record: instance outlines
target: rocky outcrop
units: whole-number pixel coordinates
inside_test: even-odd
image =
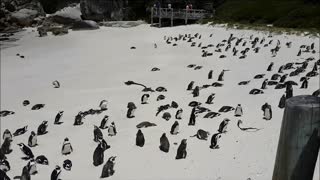
[[[112,20],[121,20],[123,19],[123,15],[124,1],[122,0],[81,0],[80,2],[80,6],[82,15],[82,19],[87,20],[85,19],[95,20],[93,21]]]
[[[28,26],[32,25],[32,23],[34,19],[38,14],[39,13],[35,10],[27,9],[20,9],[20,10],[11,14],[11,20],[12,22],[16,22],[19,25],[24,26]]]
[[[79,21],[75,22],[71,28],[73,30],[92,30],[99,29],[99,25],[94,21],[90,20],[82,20],[84,21]]]

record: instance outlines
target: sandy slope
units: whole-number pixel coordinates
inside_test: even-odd
[[[249,53],[248,58],[241,60],[232,56],[230,48],[226,59],[219,59],[216,52],[213,57],[202,58],[200,48],[192,47],[186,42],[178,42],[177,48],[166,44],[162,37],[188,33],[194,34],[199,31],[203,39],[196,40],[204,45],[211,43],[215,45],[222,40],[228,38],[230,33],[248,39],[252,33],[259,38],[268,36],[260,32],[229,30],[197,25],[168,28],[151,28],[146,25],[126,29],[104,27],[95,31],[76,31],[60,37],[51,36],[40,38],[29,28],[18,42],[19,46],[6,49],[1,52],[1,109],[16,111],[15,115],[1,118],[1,132],[8,128],[12,133],[19,127],[28,125],[29,130],[25,135],[14,138],[13,153],[7,156],[13,169],[7,173],[11,177],[21,174],[22,168],[27,162],[20,159],[23,155],[16,144],[23,141],[26,145],[31,130],[35,130],[43,120],[49,121],[48,134],[38,137],[39,146],[32,149],[35,155],[46,155],[50,162],[49,166],[38,165],[39,174],[31,177],[35,180],[48,179],[55,165],[62,165],[63,159],[71,159],[73,163],[72,172],[62,171],[62,179],[98,179],[103,166],[96,167],[92,166],[92,155],[96,145],[93,141],[93,125],[98,125],[105,114],[110,115],[110,120],[115,122],[118,132],[117,136],[108,138],[106,129],[103,135],[112,148],[105,152],[105,161],[111,156],[116,155],[115,175],[109,179],[211,179],[238,180],[242,179],[271,180],[277,147],[283,111],[276,106],[285,90],[275,90],[271,86],[261,95],[248,95],[251,88],[260,88],[262,80],[252,80],[255,74],[266,73],[268,78],[278,70],[279,66],[288,62],[302,62],[296,55],[300,45],[315,42],[316,49],[320,48],[317,40],[313,38],[288,35],[275,35],[267,40],[274,39],[273,48],[277,39],[281,40],[282,48],[276,57],[271,58],[270,47],[262,48],[259,54]],[[204,103],[210,93],[216,93],[215,104],[205,106],[216,112],[224,105],[235,106],[241,102],[244,112],[243,121],[245,126],[252,126],[264,129],[255,133],[242,132],[236,125],[238,118],[233,117],[233,112],[223,113],[220,117],[209,119],[198,117],[195,127],[187,126],[191,109],[187,104],[194,99]],[[184,111],[183,118],[180,122],[180,134],[173,136],[169,133],[174,118],[167,122],[159,116],[155,117],[157,106],[172,102],[174,99]],[[212,134],[216,132],[221,121],[227,117],[231,119],[228,133],[222,136],[219,150],[209,149],[210,141],[201,141],[195,138],[189,138],[200,128],[207,130]],[[141,88],[137,86],[124,86],[126,80],[140,82],[154,88],[161,86],[167,87],[166,100],[157,102],[156,98],[160,93],[152,93],[148,105],[140,105]],[[225,74],[224,86],[220,88],[213,87],[200,91],[200,97],[194,98],[185,89],[190,81],[194,80],[197,85],[210,84],[216,81],[221,69],[230,69]],[[82,127],[73,127],[74,116],[79,112],[97,107],[102,99],[109,100],[109,109],[106,113],[94,116],[87,116]],[[142,148],[135,146],[136,124],[142,121],[150,121],[159,125],[143,130],[147,144]],[[175,160],[176,151],[178,147],[174,142],[180,143],[182,138],[188,138],[188,156],[185,160]],[[319,87],[319,79],[313,77],[309,82],[309,88],[304,90],[294,87],[294,95],[310,94]],[[159,138],[165,131],[171,144],[170,151],[167,155],[159,150]],[[61,145],[65,137],[69,137],[75,152],[66,157],[61,155]],[[262,119],[261,105],[267,101],[273,108],[273,118],[270,122]],[[137,105],[136,118],[128,120],[125,116],[128,101],[133,101]],[[23,107],[21,102],[26,99],[30,100],[31,104],[42,103],[46,104],[45,108],[38,111],[31,111],[31,106]],[[55,114],[61,110],[65,111],[62,119],[65,123],[60,126],[53,125]],[[196,64],[204,67],[200,70],[193,70],[185,67],[190,64]],[[59,80],[62,87],[55,90],[50,83],[55,80]],[[275,62],[274,70],[270,72],[265,71],[270,62]],[[214,70],[214,80],[208,80],[206,76],[210,70]],[[238,86],[238,81],[251,80],[248,86]],[[303,54],[303,59],[312,56],[319,60],[319,55]],[[292,48],[286,48],[284,42],[292,41]],[[161,68],[160,72],[150,72],[153,67]],[[25,55],[25,59],[17,58],[16,53]],[[288,79],[299,81],[301,75]],[[153,46],[154,42],[159,46],[156,50]],[[131,50],[130,46],[136,46],[137,50]],[[308,69],[312,69],[313,63],[309,63]],[[175,110],[170,110],[171,115],[175,115]],[[319,171],[314,178],[319,180]],[[212,32],[214,37],[208,38]]]

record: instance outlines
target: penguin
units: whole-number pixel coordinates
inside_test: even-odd
[[[114,168],[115,162],[115,158],[116,158],[115,156],[111,156],[103,167],[102,172],[100,178],[103,178],[112,176],[115,172]]]
[[[240,103],[239,105],[238,103],[238,105],[235,110],[235,116],[238,117],[242,116],[243,114],[243,110]]]
[[[11,143],[13,141],[9,139],[11,138],[6,138],[1,146],[1,149],[4,154],[10,154],[13,150],[11,148]]]
[[[46,105],[44,104],[38,104],[34,105],[31,109],[32,110],[37,110],[41,109]]]
[[[28,147],[23,143],[19,143],[18,145],[23,153],[26,155],[25,159],[29,159],[34,158],[34,155],[30,148]]]
[[[154,44],[154,48],[157,48],[157,44],[155,42]]]
[[[261,89],[266,89],[267,83],[268,83],[268,79],[265,79],[262,84]]]
[[[250,83],[250,79],[249,81],[242,81],[237,84],[239,85],[246,85]]]
[[[167,89],[164,87],[160,86],[156,88],[156,91],[159,92],[167,92]]]
[[[292,85],[288,84],[287,83],[286,89],[285,93],[286,91],[286,99],[288,99],[292,97],[293,95],[293,89]]]
[[[95,142],[99,142],[99,140],[103,139],[103,134],[101,130],[96,126],[94,124],[94,132],[93,130],[94,136],[94,140]]]
[[[186,152],[187,144],[187,139],[182,139],[182,140],[177,150],[177,153],[175,159],[185,159],[187,155],[187,150]]]
[[[300,49],[297,55],[297,56],[301,56],[302,51],[300,50],[302,49]]]
[[[23,167],[22,171],[22,175],[20,177],[21,180],[31,180],[31,175],[30,177],[29,169],[28,165],[27,165]]]
[[[251,90],[250,90],[249,94],[255,95],[258,94],[264,94],[264,92],[262,90],[258,89],[253,89]]]
[[[216,87],[222,87],[223,85],[223,84],[216,82],[214,82],[214,84],[213,82],[211,86]]]
[[[31,103],[30,102],[29,100],[24,100],[22,104],[24,105],[22,106],[27,106]]]
[[[211,143],[209,147],[212,149],[219,149],[218,141],[221,137],[221,133],[217,133],[213,134],[211,139]]]
[[[289,74],[285,74],[283,75],[282,75],[279,82],[282,83],[284,83],[288,75]]]
[[[164,112],[162,116],[162,118],[166,120],[167,121],[169,121],[171,118],[171,114],[168,112]]]
[[[175,121],[171,128],[170,133],[170,134],[174,135],[177,135],[179,132],[179,125],[178,121]]]
[[[215,112],[209,112],[203,117],[206,118],[212,118],[220,116],[222,114]]]
[[[141,130],[139,129],[136,135],[136,145],[140,147],[143,147],[145,143],[145,139],[143,134]]]
[[[27,133],[27,127],[29,126],[24,126],[24,127],[17,129],[13,134],[13,136],[18,136],[24,134],[26,131]]]
[[[10,178],[6,173],[5,171],[0,169],[0,176],[2,179],[0,180],[10,180]]]
[[[285,93],[280,99],[278,107],[281,109],[283,109],[285,106],[285,102],[286,100]]]
[[[53,171],[52,171],[51,175],[51,179],[49,180],[59,180],[59,177],[61,173],[61,169],[60,166],[57,165]]]
[[[196,86],[192,93],[193,95],[193,97],[198,97],[200,92],[200,90],[199,86]]]
[[[31,159],[28,163],[27,165],[29,170],[29,174],[32,175],[34,175],[38,173],[36,163],[34,159]]]
[[[48,165],[49,165],[49,161],[48,160],[44,155],[39,155],[41,156],[37,156],[35,160],[37,164]]]
[[[156,100],[158,101],[166,99],[165,98],[165,96],[163,95],[159,95]]]
[[[2,135],[3,140],[7,139],[8,138],[10,140],[12,140],[12,136],[11,132],[7,129],[6,128],[4,132],[3,133],[3,137]]]
[[[6,160],[7,158],[5,154],[6,153],[4,153],[2,148],[0,148],[0,160]]]
[[[56,80],[51,83],[53,84],[54,88],[60,88],[60,85],[59,81]]]
[[[134,117],[134,112],[136,108],[135,104],[133,102],[129,102],[127,106],[128,110],[127,111],[127,118],[134,118],[135,116]]]
[[[3,159],[4,160],[0,160],[0,170],[1,170],[5,172],[6,172],[10,171],[11,167],[9,162],[8,161]],[[2,177],[1,174],[0,172],[0,177]]]
[[[227,132],[226,129],[227,131],[227,126],[230,120],[226,118],[220,123],[219,127],[218,132],[222,133],[226,133]]]
[[[59,111],[56,116],[55,119],[54,124],[57,125],[64,123],[60,121],[60,120],[63,115],[64,111]]]
[[[279,73],[283,73],[284,66],[283,65],[279,67],[278,72]]]
[[[231,111],[235,110],[236,109],[230,106],[224,106],[220,108],[218,112],[226,112],[224,113]]]
[[[212,102],[215,97],[215,93],[211,93],[213,94],[209,95],[206,101],[206,104],[213,104],[213,102]]]
[[[73,147],[72,149],[71,143],[70,143],[68,138],[65,138],[63,143],[61,152],[63,155],[67,155],[71,154],[72,151],[73,153]]]
[[[104,160],[104,153],[105,149],[102,147],[102,143],[99,143],[95,150],[93,154],[93,164],[94,166],[98,166],[102,164],[103,164]]]
[[[159,147],[161,151],[168,153],[170,148],[170,144],[168,138],[166,137],[166,133],[163,133],[161,137],[160,138],[160,145]]]
[[[43,121],[39,126],[37,130],[37,135],[43,135],[49,132],[46,130],[48,125],[48,123],[47,125],[48,121]]]
[[[196,137],[201,140],[207,140],[208,136],[210,133],[207,131],[200,129],[199,129],[195,135],[189,137]]]
[[[299,88],[303,89],[307,89],[308,87],[308,78],[305,78],[302,83],[301,87]]]
[[[260,79],[264,77],[266,75],[264,74],[258,74],[254,76],[254,79]]]
[[[195,125],[196,117],[195,112],[196,108],[194,107],[191,112],[191,113],[188,125],[190,126],[194,126]]]
[[[210,70],[208,74],[208,79],[212,79],[213,74],[213,70]]]
[[[272,71],[272,69],[274,64],[275,63],[271,62],[268,67],[267,70],[268,71]]]
[[[116,127],[114,122],[111,122],[111,124],[108,129],[108,135],[111,136],[115,136],[117,133]]]
[[[108,109],[107,105],[108,107],[108,101],[107,100],[103,100],[101,101],[99,106],[102,111],[104,111]]]
[[[182,113],[183,111],[180,107],[179,111],[178,109],[175,115],[175,118],[179,120],[182,119]]]
[[[148,98],[151,96],[148,94],[143,94],[141,98],[141,104],[147,104]]]
[[[194,81],[191,81],[188,85],[187,89],[188,91],[193,89]]]
[[[218,81],[223,81],[224,79],[224,70],[222,70],[218,77]]]
[[[71,171],[72,165],[72,161],[68,159],[67,159],[65,160],[64,160],[63,164],[63,168],[68,171]]]
[[[272,112],[271,105],[270,105],[267,103],[265,103],[261,108],[263,112],[263,117],[264,115],[263,119],[267,120],[271,120],[272,116]]]
[[[37,142],[37,136],[35,132],[33,131],[32,131],[28,139],[28,146],[33,147],[34,147],[38,145]]]
[[[104,129],[108,128],[107,123],[109,119],[109,116],[107,115],[105,115],[103,119],[102,119],[99,127],[100,129]]]
[[[83,116],[82,112],[80,112],[75,116],[75,120],[73,125],[76,126],[82,125],[83,124],[82,120]]]

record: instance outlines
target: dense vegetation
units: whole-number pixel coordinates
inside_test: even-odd
[[[214,20],[222,22],[233,22],[249,24],[272,24],[277,27],[296,28],[312,28],[320,30],[320,0],[223,0],[216,0],[215,3],[216,15],[214,18]]]

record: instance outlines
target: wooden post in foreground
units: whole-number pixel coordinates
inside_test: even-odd
[[[319,149],[320,143],[320,97],[305,95],[301,96],[296,96],[288,99],[286,103],[282,123],[276,158],[272,180],[296,180],[302,177],[303,180],[312,180]]]

